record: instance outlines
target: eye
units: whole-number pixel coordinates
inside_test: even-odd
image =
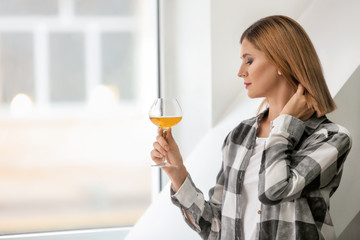
[[[246,64],[250,65],[253,61],[253,59],[252,58],[248,58],[246,62]]]

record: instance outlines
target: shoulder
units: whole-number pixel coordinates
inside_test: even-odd
[[[315,141],[318,142],[320,141],[332,145],[340,150],[345,151],[350,149],[352,145],[352,138],[350,133],[348,129],[347,129],[343,126],[337,123],[335,123],[330,120],[325,116],[323,116],[316,126],[312,129],[310,131],[309,140]]]
[[[350,141],[352,140],[351,134],[348,129],[341,125],[337,123],[335,123],[330,120],[325,116],[324,117],[324,122],[323,120],[315,130],[315,133],[320,134],[318,133],[325,132],[329,135],[342,136],[346,138]]]

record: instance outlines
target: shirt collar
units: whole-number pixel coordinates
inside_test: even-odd
[[[305,126],[305,131],[309,134],[313,133],[318,127],[320,124],[327,120],[327,118],[325,115],[317,118],[316,111],[309,119],[304,122]],[[256,116],[256,120],[257,126],[263,118],[266,117],[269,111],[269,109],[267,108]]]
[[[266,108],[265,110],[259,113],[256,117],[256,122],[258,126],[259,124],[262,120],[262,119],[268,115],[269,109],[270,108]]]
[[[320,124],[327,120],[327,117],[325,115],[317,118],[316,111],[309,119],[304,122],[305,124],[305,131],[309,134],[310,134],[319,127]]]

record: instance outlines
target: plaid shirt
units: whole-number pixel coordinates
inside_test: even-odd
[[[339,185],[344,162],[351,147],[351,137],[346,129],[328,120],[325,116],[318,118],[314,114],[311,118],[304,122],[289,115],[281,115],[271,122],[271,130],[263,151],[259,175],[258,196],[261,203],[261,210],[253,214],[260,214],[260,221],[257,225],[257,239],[277,239],[281,240],[302,239],[310,240],[315,239],[335,239],[335,233],[329,213],[329,199]],[[203,239],[235,239],[244,240],[241,203],[242,199],[242,189],[245,172],[254,147],[259,122],[267,112],[264,112],[255,117],[243,122],[230,132],[224,141],[222,166],[216,180],[216,184],[209,192],[210,201],[205,201],[204,196],[196,187],[189,175],[179,190],[175,194],[171,188],[171,198],[173,203],[180,207],[188,225],[199,233]],[[186,217],[184,210],[196,225],[194,226]]]

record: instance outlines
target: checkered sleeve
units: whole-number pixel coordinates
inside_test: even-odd
[[[214,187],[209,190],[209,200],[206,201],[202,192],[197,188],[192,180],[190,175],[188,175],[181,187],[175,193],[171,187],[171,199],[174,205],[178,206],[181,210],[181,212],[185,219],[185,222],[204,239],[213,240],[217,240],[221,238],[221,219],[222,199],[223,195],[225,178],[224,173],[224,161],[216,178],[216,183]],[[224,155],[224,149],[230,142],[230,132],[224,140],[222,148]]]
[[[180,208],[183,215],[187,224],[194,230],[200,234],[203,239],[220,239],[221,219],[221,202],[223,186],[218,180],[216,186],[211,189],[209,193],[210,197],[210,201],[205,201],[203,193],[196,187],[191,178],[189,174],[186,179],[182,185],[175,194],[171,187],[171,199],[173,203]],[[220,171],[217,180],[222,179],[222,171]]]
[[[343,163],[351,147],[351,137],[346,129],[338,125],[333,123],[326,125],[319,129],[305,140],[301,139],[305,130],[305,125],[303,121],[289,115],[281,115],[272,122],[271,130],[264,149],[259,175],[259,200],[263,203],[269,205],[277,204],[284,201],[290,201],[301,196],[308,189],[319,189],[330,183],[337,175],[341,174]],[[294,149],[300,143],[300,148]]]

